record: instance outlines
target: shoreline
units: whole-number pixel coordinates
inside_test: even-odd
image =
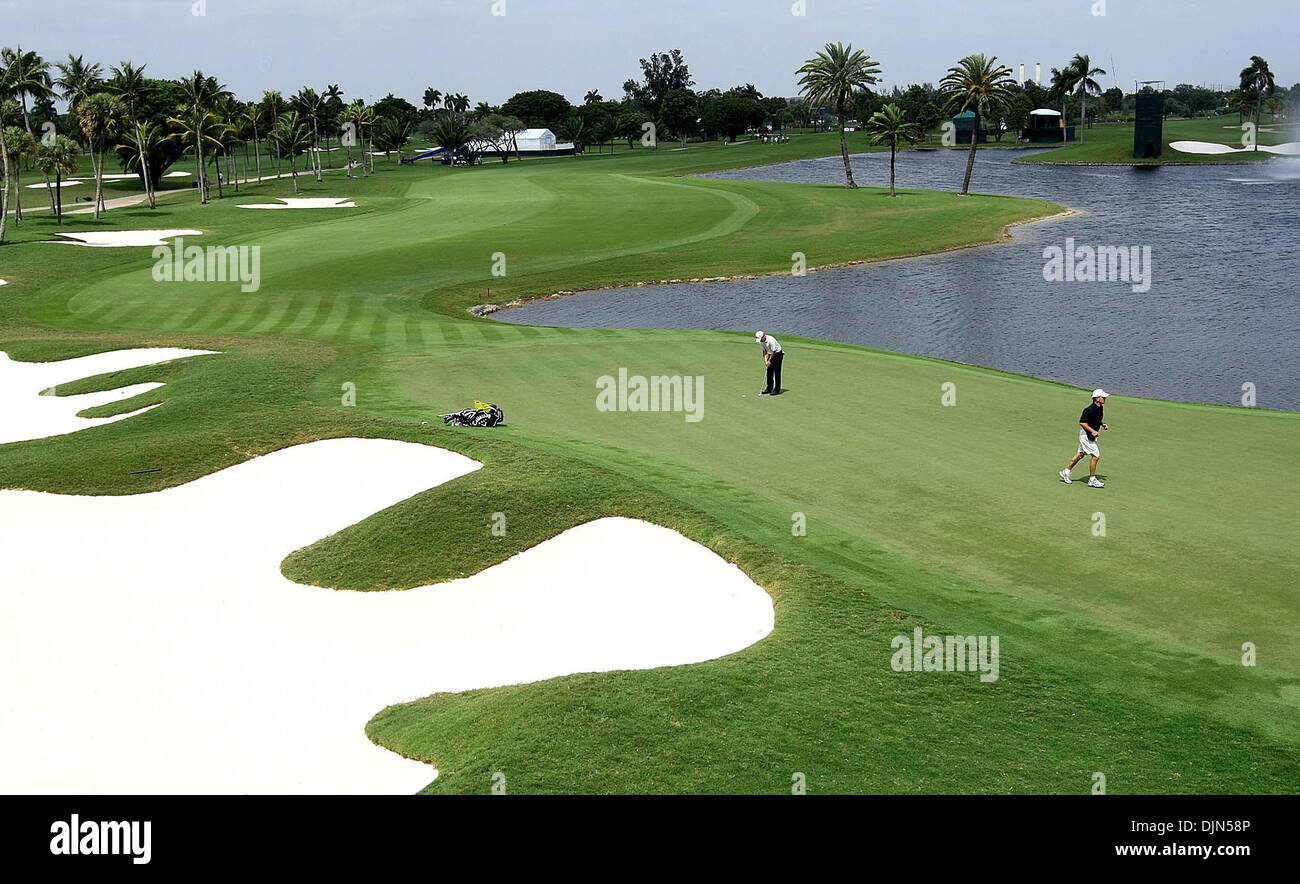
[[[706,277],[678,278],[638,281],[564,290],[518,298],[499,304],[477,304],[466,309],[467,313],[481,320],[501,310],[521,308],[540,301],[550,301],[579,294],[663,285],[686,285],[749,280],[794,275],[787,271],[773,271]],[[998,239],[909,253],[831,263],[807,268],[806,274],[890,261],[927,257],[955,251],[1001,245],[1013,240],[1011,230],[1016,227],[1081,214],[1079,210],[1067,208],[1063,211],[1029,218],[1003,226]]]

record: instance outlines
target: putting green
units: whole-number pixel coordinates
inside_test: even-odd
[[[120,425],[0,449],[0,486],[114,495],[173,485],[287,444],[340,435],[381,436],[446,445],[484,462],[482,472],[423,494],[289,557],[285,573],[323,586],[393,590],[471,573],[602,514],[637,516],[675,528],[739,564],[775,597],[778,624],[771,638],[722,661],[650,672],[594,675],[428,699],[381,712],[368,727],[377,742],[440,767],[433,791],[485,791],[501,769],[515,791],[785,791],[795,770],[820,791],[1080,791],[1102,770],[1112,791],[1295,791],[1300,659],[1288,630],[1296,612],[1295,504],[1281,476],[1297,415],[1116,398],[1109,403],[1102,492],[1055,479],[1073,449],[1086,392],[989,370],[787,337],[786,396],[761,399],[762,366],[750,334],[550,329],[496,324],[466,315],[472,304],[649,279],[789,271],[794,251],[816,266],[994,242],[1008,225],[1061,210],[1038,201],[800,185],[667,177],[676,173],[835,152],[835,137],[757,149],[709,147],[458,169],[384,166],[369,180],[300,181],[305,195],[355,198],[348,213],[238,211],[238,203],[290,194],[287,180],[244,188],[239,197],[202,207],[176,198],[148,209],[117,210],[65,230],[194,227],[202,244],[260,247],[261,290],[243,294],[235,283],[154,284],[148,249],[70,250],[36,242],[57,228],[34,215],[0,253],[7,285],[0,296],[0,348],[17,358],[56,358],[124,346],[168,345],[222,350],[222,357],[132,370],[59,389],[66,394],[156,380],[166,388],[89,413],[99,417],[162,400],[164,406]],[[919,626],[929,634],[999,635],[1002,676],[990,685],[967,673],[894,673],[890,640]],[[703,419],[689,423],[681,413],[609,413],[595,409],[598,377],[628,373],[703,377]],[[510,424],[491,433],[444,430],[435,416],[478,398],[503,404]],[[164,472],[130,478],[139,445]],[[507,512],[508,536],[492,537],[489,516]],[[1244,642],[1258,647],[1259,666],[1240,665]],[[957,406],[941,405],[942,384],[956,384]],[[343,385],[355,385],[356,407],[342,407]],[[807,519],[807,536],[791,533],[798,513]]]

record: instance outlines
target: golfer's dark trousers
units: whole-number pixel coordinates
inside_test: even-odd
[[[766,388],[765,392],[769,393],[779,393],[781,386],[781,374],[784,351],[773,354],[770,364],[767,367]]]

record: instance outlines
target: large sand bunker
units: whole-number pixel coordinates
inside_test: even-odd
[[[581,525],[469,578],[402,592],[345,592],[291,584],[278,570],[284,555],[421,491],[473,472],[481,465],[451,451],[390,440],[337,439],[287,448],[163,492],[123,497],[80,497],[0,490],[0,534],[6,546],[0,625],[0,793],[410,793],[425,785],[437,772],[371,744],[364,723],[386,705],[436,693],[540,680],[572,673],[689,664],[741,650],[771,633],[773,602],[761,588],[710,550],[666,528],[633,519],[608,518]]]

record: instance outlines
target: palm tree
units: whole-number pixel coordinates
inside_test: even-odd
[[[76,114],[78,121],[90,144],[92,163],[95,167],[96,186],[94,215],[97,220],[104,208],[103,191],[104,163],[110,138],[114,138],[129,118],[125,104],[115,96],[103,91],[83,98],[78,105]],[[94,162],[98,155],[98,164]]]
[[[14,161],[13,170],[13,188],[15,196],[15,223],[21,222],[23,218],[21,202],[21,171],[26,160],[35,157],[37,142],[22,126],[8,125],[4,134],[10,158]],[[11,110],[16,110],[16,106],[10,101]],[[10,116],[16,121],[17,113]]]
[[[841,150],[848,188],[857,188],[852,174],[845,135],[846,116],[854,91],[865,89],[877,82],[881,67],[861,50],[853,51],[851,44],[846,46],[838,43],[829,44],[813,58],[808,60],[797,72],[803,75],[800,81],[801,93],[811,105],[826,105],[831,107],[838,116]]]
[[[320,166],[318,121],[323,111],[323,102],[320,95],[309,87],[303,87],[291,100],[293,104],[300,114],[310,120],[312,133],[312,146],[311,157],[317,182],[322,182]]]
[[[604,100],[598,90],[589,90],[584,97],[584,104],[600,103]]]
[[[278,118],[285,108],[285,104],[280,92],[276,91],[264,91],[261,104],[267,114],[267,124],[272,132],[278,123]],[[277,179],[280,174],[280,156],[274,140],[268,137],[268,140],[276,150],[276,161],[275,165]]]
[[[1049,97],[1060,100],[1061,112],[1062,143],[1068,140],[1067,100],[1074,87],[1073,74],[1071,68],[1068,64],[1064,70],[1053,67],[1051,71],[1051,79],[1049,91]]]
[[[466,113],[471,105],[470,99],[465,94],[457,94],[448,97],[448,104],[450,108],[454,113],[462,115]]]
[[[410,138],[411,128],[407,119],[381,117],[376,120],[374,127],[378,129],[378,136],[379,146],[389,157],[395,150],[399,155],[402,148]],[[438,140],[438,133],[441,127],[449,121],[453,124],[463,127],[465,131],[469,132],[469,124],[463,120],[451,114],[440,119],[433,132],[434,142],[441,144]],[[468,134],[464,140],[468,142]]]
[[[1240,74],[1240,88],[1243,93],[1253,93],[1255,100],[1255,139],[1254,150],[1258,152],[1259,146],[1258,132],[1262,107],[1265,98],[1273,95],[1276,89],[1274,74],[1270,71],[1268,63],[1261,56],[1252,56],[1250,65],[1243,69]]]
[[[10,87],[21,104],[24,128],[33,135],[28,115],[27,100],[29,96],[35,103],[53,98],[55,94],[49,69],[51,65],[34,51],[23,52],[20,45],[16,50],[5,48],[0,51],[0,65],[8,71]]]
[[[949,70],[940,83],[940,89],[945,97],[945,107],[950,114],[973,110],[975,114],[971,143],[961,194],[967,196],[979,139],[981,120],[989,117],[991,112],[1004,111],[1012,99],[1011,90],[1015,84],[1009,68],[998,64],[996,56],[988,59],[982,52],[967,56]]]
[[[345,125],[351,127],[351,136],[345,139],[347,151],[347,177],[352,179],[356,177],[353,173],[353,154],[352,150],[355,142],[360,137],[366,116],[367,109],[359,99],[344,108],[340,118]],[[361,167],[365,168],[364,161]]]
[[[426,108],[430,110],[435,110],[443,100],[443,94],[440,90],[436,90],[431,86],[425,89],[423,96],[423,102]]]
[[[888,142],[891,152],[890,177],[890,197],[896,196],[895,185],[895,165],[896,155],[900,141],[912,143],[920,139],[920,128],[917,124],[908,122],[904,112],[897,104],[892,103],[885,106],[870,117],[867,123],[867,130],[870,135],[870,143],[874,145]]]
[[[182,123],[194,126],[189,133],[189,142],[196,155],[198,186],[201,204],[207,204],[209,197],[209,191],[204,154],[205,130],[210,124],[208,118],[219,101],[228,94],[226,87],[211,76],[206,76],[198,69],[189,76],[180,80],[185,96],[185,112],[180,119]]]
[[[167,122],[177,130],[170,137],[181,144],[185,150],[194,154],[196,159],[199,188],[202,193],[201,202],[206,203],[211,195],[206,192],[210,187],[207,174],[207,163],[214,153],[221,149],[224,124],[215,112],[208,110],[197,112],[187,106],[180,111],[180,116],[169,118]]]
[[[244,110],[240,118],[244,127],[251,132],[254,144],[254,155],[256,166],[256,178],[259,182],[262,176],[260,158],[260,147],[261,143],[260,132],[265,122],[265,111],[262,105],[255,103],[251,103]],[[247,168],[247,160],[244,164]]]
[[[332,170],[332,161],[329,155],[329,151],[332,129],[338,122],[338,115],[342,108],[342,98],[344,94],[338,84],[329,84],[322,94],[322,105],[326,123],[326,137],[325,141],[326,153],[326,160]]]
[[[298,111],[294,110],[281,114],[270,137],[276,143],[278,152],[290,159],[294,191],[295,195],[300,193],[296,165],[296,157],[308,151],[314,141],[305,124],[301,119]]]
[[[1080,127],[1080,144],[1084,144],[1087,119],[1086,112],[1086,102],[1089,94],[1098,95],[1101,91],[1101,85],[1095,80],[1091,78],[1095,75],[1103,75],[1107,73],[1104,69],[1092,67],[1090,57],[1085,54],[1076,54],[1067,68],[1070,74],[1075,94],[1080,97],[1082,104]]]
[[[78,171],[81,150],[74,140],[62,135],[57,135],[52,144],[39,143],[36,148],[35,164],[45,176],[54,175],[56,181],[55,188],[60,191],[56,211],[57,224],[61,224],[62,215],[61,182],[64,175],[73,175]]]
[[[161,176],[162,169],[174,159],[175,155],[168,144],[180,142],[183,138],[171,132],[163,125],[146,120],[140,123],[138,129],[138,139],[132,139],[130,143],[114,145],[114,150],[125,171],[143,175],[141,163],[148,164],[150,180],[156,182]]]
[[[144,151],[140,128],[140,122],[135,112],[136,103],[142,96],[145,84],[143,73],[146,64],[136,68],[130,61],[122,61],[119,66],[110,68],[113,77],[108,87],[124,101],[133,120],[136,142],[140,157],[140,169],[150,209],[156,209],[156,202],[149,174],[148,164],[144,160]]]
[[[98,63],[86,64],[82,56],[69,55],[67,61],[56,64],[61,74],[53,83],[60,88],[60,96],[68,101],[69,112],[75,114],[80,103],[91,95],[101,90],[103,67]]]
[[[0,65],[8,82],[8,92],[20,102],[24,127],[29,135],[33,136],[26,100],[31,97],[35,105],[50,101],[54,96],[53,82],[49,70],[50,64],[34,51],[23,52],[20,45],[15,51],[6,47],[0,51]],[[48,176],[44,176],[52,212],[55,208],[55,191],[51,188]]]
[[[353,104],[357,109],[358,124],[367,136],[367,151],[369,162],[368,168],[364,156],[362,165],[363,173],[366,177],[374,171],[374,147],[373,140],[374,128],[378,119],[377,115],[373,107],[367,106],[359,99]]]

